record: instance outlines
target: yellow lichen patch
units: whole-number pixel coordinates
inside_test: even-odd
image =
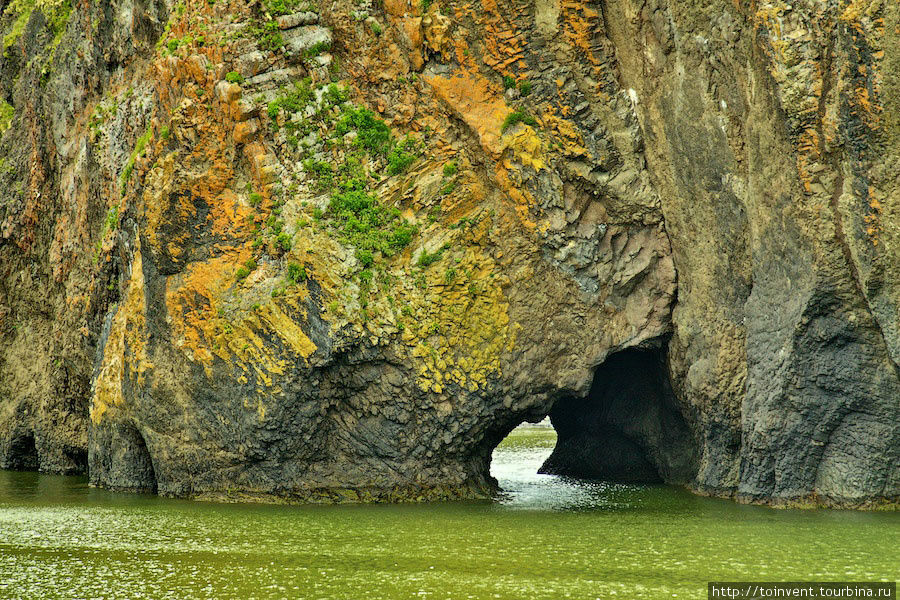
[[[297,358],[307,359],[317,350],[293,315],[299,315],[305,322],[305,311],[300,304],[309,295],[304,286],[296,286],[278,300],[273,299],[249,309],[226,309],[226,302],[251,291],[255,285],[264,285],[268,278],[262,267],[242,283],[235,280],[236,267],[251,257],[249,249],[241,249],[202,263],[193,263],[186,274],[171,279],[167,299],[175,346],[183,349],[191,359],[203,364],[209,376],[215,356],[243,372],[255,374],[258,381],[266,388],[273,384],[272,376],[284,374]],[[281,348],[293,354],[292,358],[281,355]],[[282,344],[271,344],[276,338]]]
[[[441,207],[447,223],[451,225],[458,223],[462,218],[471,217],[475,213],[481,214],[483,203],[487,197],[487,192],[483,183],[479,178],[473,175],[471,171],[464,171],[459,178],[460,186],[466,193],[449,195],[442,198]]]
[[[97,424],[110,407],[122,405],[124,401],[122,387],[127,368],[129,374],[135,376],[138,384],[143,386],[146,372],[154,366],[147,357],[146,346],[146,326],[144,280],[139,241],[131,269],[131,275],[123,303],[116,312],[104,351],[103,359],[95,385],[90,416],[93,423]]]
[[[315,279],[325,296],[333,296],[345,285],[346,275],[341,267],[343,259],[337,258],[341,246],[322,229],[310,227],[301,228],[295,235],[293,247],[289,255],[290,259],[305,266],[308,271]]]
[[[784,13],[787,9],[787,5],[783,1],[779,0],[775,2],[763,2],[758,5],[755,14],[755,23],[757,28],[761,27],[766,29],[777,39],[782,38],[782,21]]]
[[[504,150],[501,135],[501,125],[510,111],[501,95],[497,93],[488,79],[476,73],[458,71],[448,77],[438,76],[425,76],[425,80],[434,90],[437,96],[443,101],[476,133],[483,148],[495,158],[499,158]]]
[[[495,172],[495,180],[511,201],[521,224],[533,232],[536,228],[536,223],[531,219],[530,210],[535,203],[531,194],[524,186],[517,185],[511,176],[517,172],[512,171],[502,164],[498,163]]]
[[[546,113],[541,116],[542,123],[546,129],[553,132],[554,136],[562,145],[561,151],[566,155],[573,158],[582,157],[590,157],[590,153],[584,145],[584,140],[582,134],[578,131],[570,120],[558,117],[554,113],[554,107],[551,106]]]
[[[774,54],[775,61],[771,72],[778,82],[783,81],[785,77],[785,63],[788,59],[787,54],[790,43],[784,36],[784,12],[789,9],[786,4],[780,0],[776,2],[764,2],[759,5],[755,13],[755,25],[757,29],[764,29],[769,32],[769,44]]]
[[[403,338],[412,348],[418,371],[418,383],[421,389],[441,393],[446,385],[453,383],[471,391],[485,387],[490,376],[501,374],[501,356],[513,348],[516,330],[510,327],[508,304],[502,291],[499,278],[495,276],[492,261],[477,247],[468,247],[453,266],[445,269],[431,268],[427,274],[429,292],[423,304],[416,307],[417,312]]]
[[[261,307],[258,312],[260,322],[273,334],[278,336],[288,348],[305,359],[309,358],[317,348],[301,328],[299,324],[284,312],[277,303],[273,302]],[[285,301],[295,302],[306,295],[305,288],[301,288],[302,296],[295,296]]]
[[[317,349],[315,345],[304,332],[298,323],[294,320],[275,302],[270,302],[242,315],[233,321],[228,321],[229,325],[216,339],[217,347],[215,354],[238,369],[255,375],[258,382],[267,388],[273,385],[272,375],[283,375],[298,358],[308,359]],[[294,353],[295,357],[290,359],[278,355],[276,346],[271,344],[270,339],[280,339],[283,347]],[[240,379],[245,382],[249,379],[243,374]],[[284,301],[292,304],[291,298]]]
[[[874,16],[882,5],[884,0],[851,0],[843,10],[839,16],[839,20],[845,23],[850,24],[861,31],[859,22],[861,18]]]
[[[513,162],[529,167],[537,171],[545,168],[546,156],[543,142],[532,127],[526,125],[515,132],[504,136],[504,147],[509,151],[503,165],[509,168],[513,168]]]

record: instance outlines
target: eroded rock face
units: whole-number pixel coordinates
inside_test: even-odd
[[[275,15],[265,5],[103,3],[5,16],[0,95],[12,110],[0,153],[0,224],[0,346],[0,467],[25,464],[29,438],[41,469],[58,472],[88,467],[94,485],[191,497],[305,500],[403,499],[480,496],[491,492],[490,452],[515,424],[550,414],[560,429],[557,467],[581,439],[602,440],[578,455],[581,474],[685,483],[698,491],[753,502],[888,506],[900,496],[900,393],[897,369],[897,158],[897,6],[883,3],[762,3],[751,9],[728,2],[431,2],[392,1],[382,8],[351,2]]]

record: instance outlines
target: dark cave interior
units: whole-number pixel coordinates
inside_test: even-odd
[[[549,415],[558,436],[556,448],[540,469],[542,473],[626,483],[688,483],[696,473],[697,449],[687,423],[672,391],[666,364],[666,344],[655,347],[627,349],[611,355],[596,370],[589,394],[584,397],[566,397],[556,402]]]

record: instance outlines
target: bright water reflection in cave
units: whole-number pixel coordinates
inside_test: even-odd
[[[524,423],[513,430],[497,447],[492,454],[491,473],[498,481],[502,491],[497,501],[504,509],[547,510],[619,509],[633,506],[639,495],[635,493],[644,487],[537,473],[552,452],[557,440],[557,435],[548,418],[538,424]]]

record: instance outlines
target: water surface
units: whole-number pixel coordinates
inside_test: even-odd
[[[492,470],[506,492],[496,502],[357,506],[266,506],[199,503],[89,489],[85,479],[0,471],[0,598],[143,598],[466,599],[705,598],[708,580],[897,580],[900,567],[900,514],[777,510],[697,497],[675,488],[586,483],[535,474],[556,439],[551,428],[525,427],[517,429],[495,452]]]

